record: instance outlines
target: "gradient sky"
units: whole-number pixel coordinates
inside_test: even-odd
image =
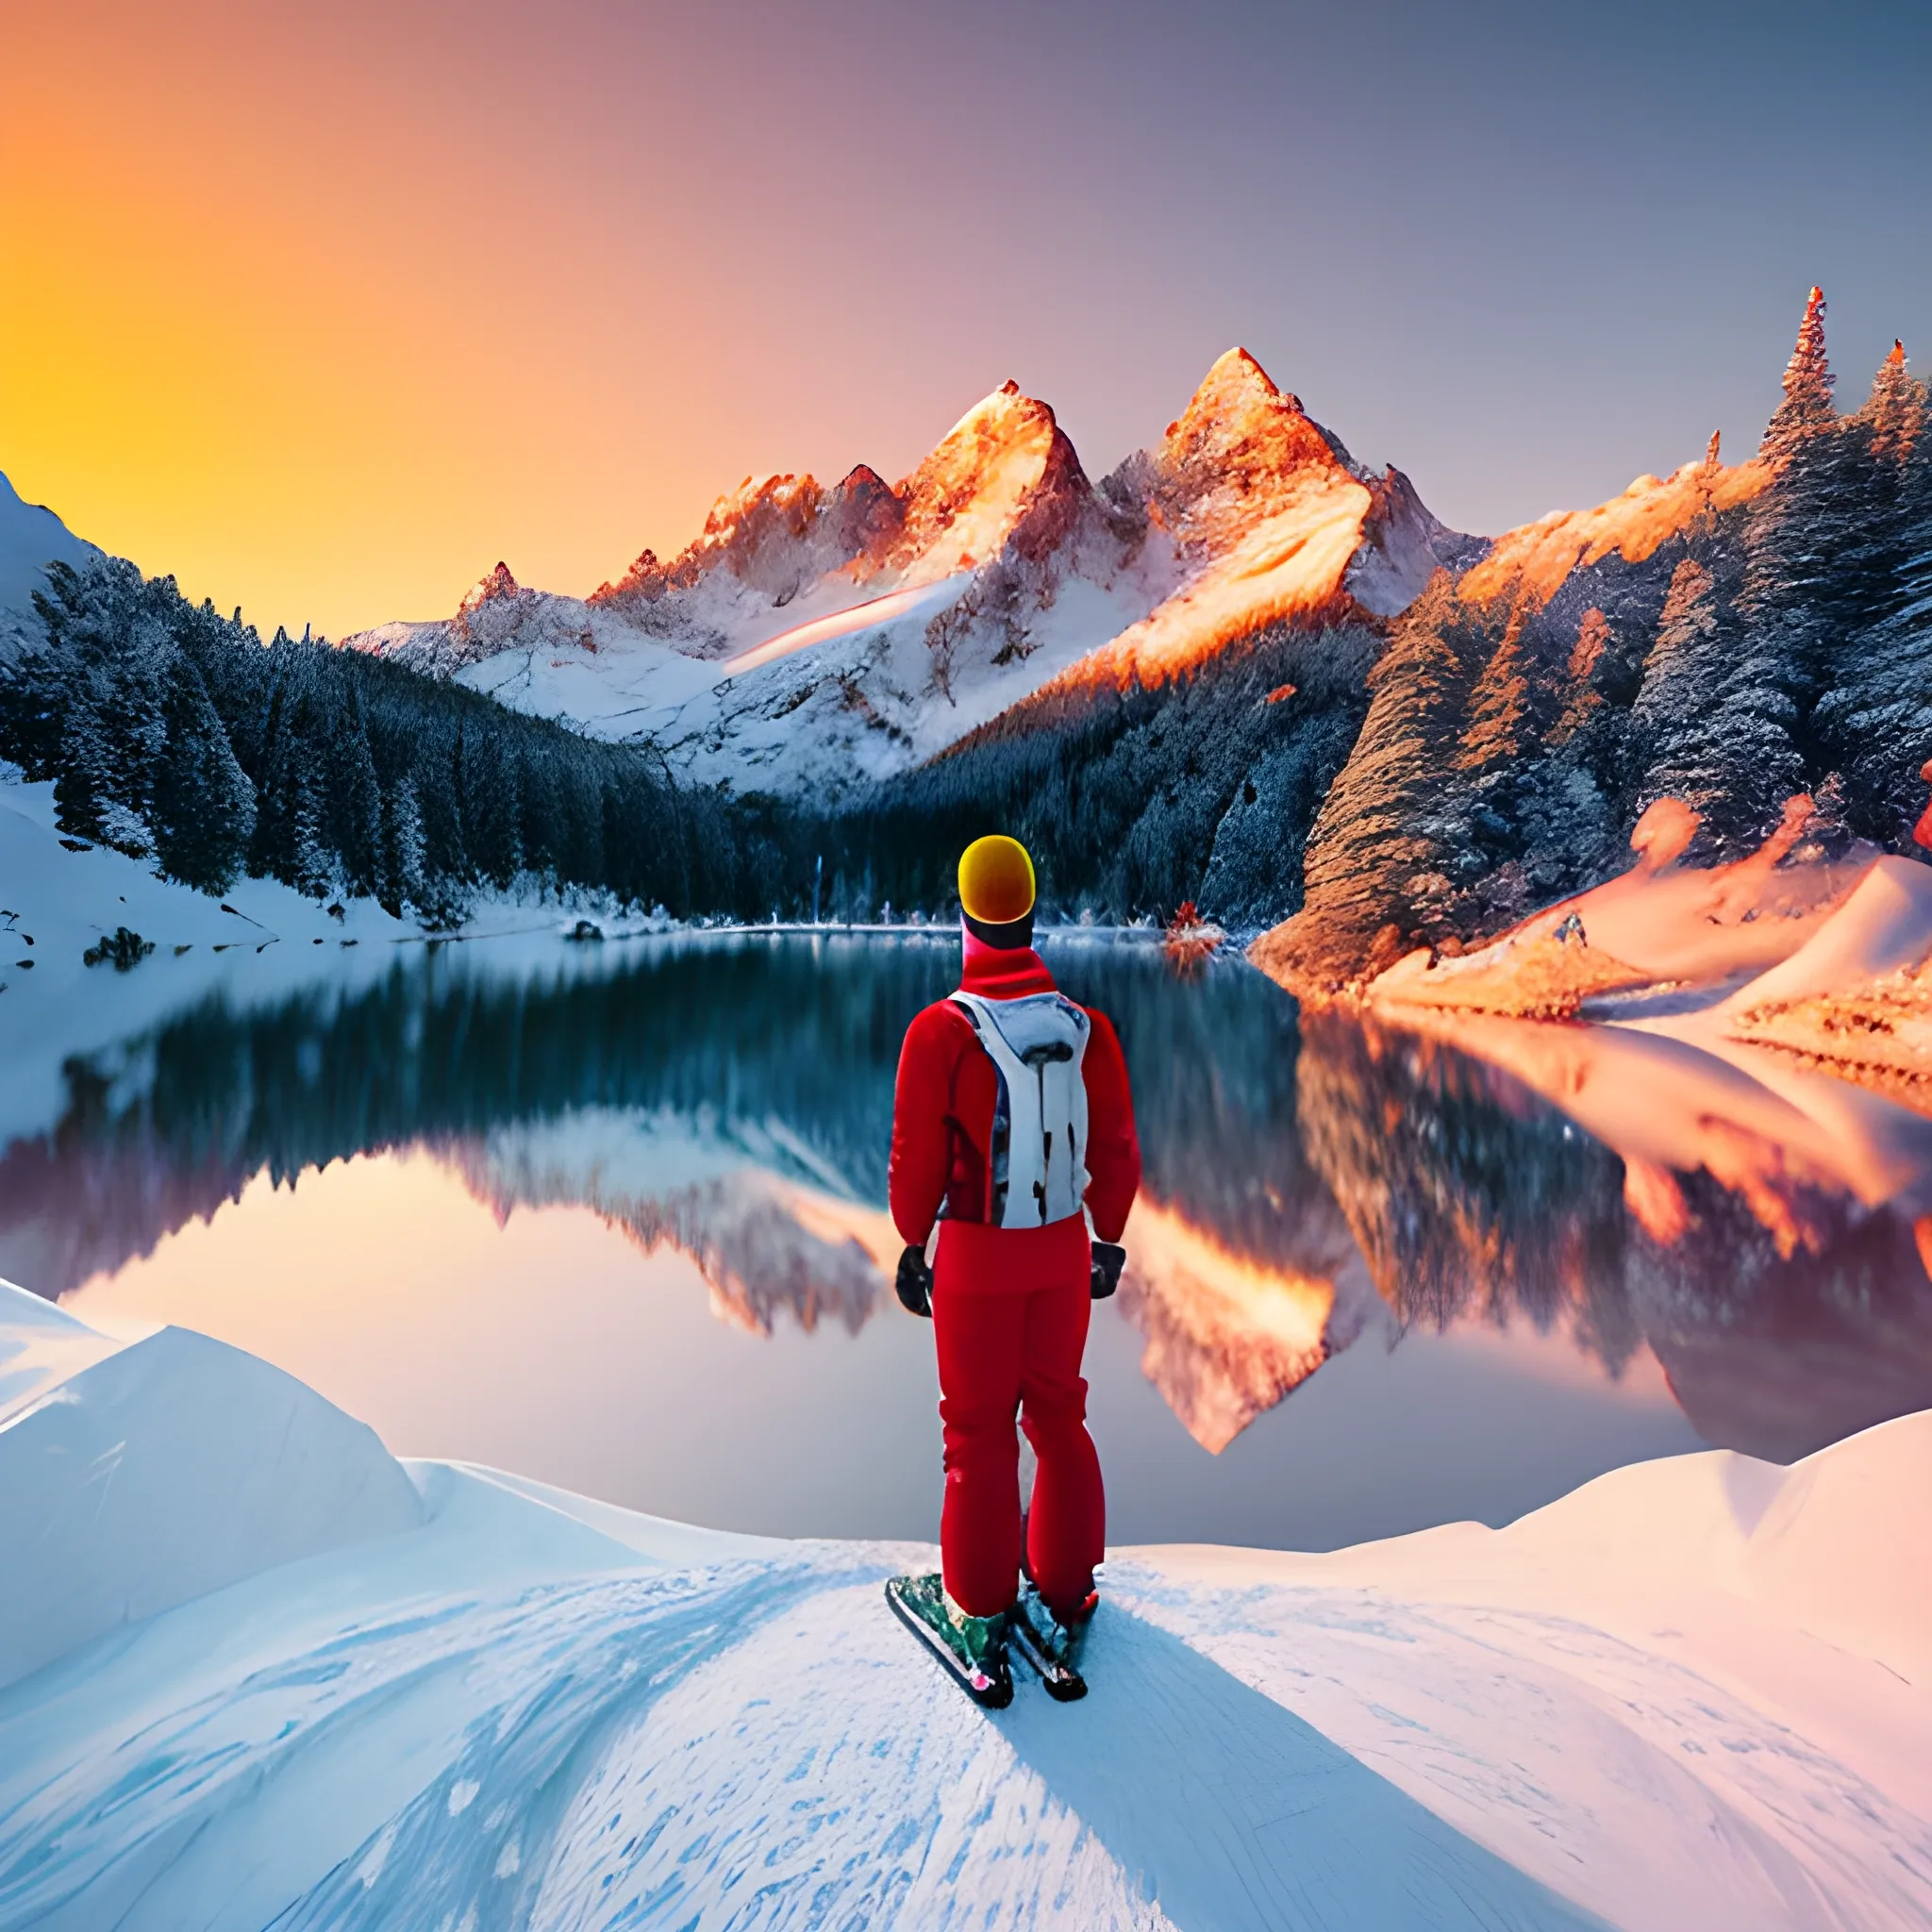
[[[973,401],[1008,376],[1053,404],[1093,475],[1158,435],[1218,352],[1241,341],[1360,458],[1401,465],[1446,522],[1492,532],[1697,456],[1713,425],[1735,456],[1756,443],[1811,280],[1824,285],[1841,403],[1855,403],[1894,334],[1932,366],[1932,6],[1846,4],[1367,5],[720,0],[706,6],[357,0],[244,6],[215,0],[0,0],[0,470],[89,537],[259,623],[341,632],[390,617],[441,615],[500,556],[525,582],[584,592],[642,548],[678,549],[715,495],[755,470],[906,472]]]

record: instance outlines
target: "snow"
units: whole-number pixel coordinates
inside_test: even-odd
[[[1771,478],[1770,465],[1756,459],[1730,468],[1708,461],[1686,463],[1665,479],[1647,475],[1637,477],[1620,496],[1586,511],[1557,511],[1498,538],[1485,558],[1466,573],[1457,589],[1467,601],[1484,601],[1518,589],[1538,602],[1547,602],[1574,570],[1599,562],[1614,551],[1630,563],[1641,562],[1703,513],[1729,508],[1756,497]]]
[[[1079,669],[1087,678],[1159,683],[1267,623],[1322,609],[1335,601],[1363,541],[1363,525],[1373,500],[1366,485],[1336,468],[1299,479],[1279,491],[1267,514],[1252,516],[1232,544],[1141,621],[1107,644]]]
[[[52,784],[0,783],[0,1043],[8,1076],[0,1085],[0,1142],[39,1127],[58,1111],[62,1061],[136,1032],[140,1022],[213,990],[283,991],[301,978],[345,970],[344,945],[360,948],[347,968],[351,977],[379,972],[393,940],[421,937],[416,926],[392,919],[371,900],[344,900],[342,919],[275,880],[239,878],[223,900],[160,878],[146,862],[104,846],[69,852],[55,824]],[[83,968],[83,953],[123,924],[155,944],[155,951],[125,974],[107,964]]]
[[[74,536],[56,514],[43,507],[25,504],[5,474],[0,474],[0,646],[10,633],[36,624],[31,601],[33,592],[44,587],[44,567],[55,560],[77,567],[99,553],[94,546]]]
[[[1720,1451],[1623,1469],[1499,1532],[1466,1524],[1321,1557],[1192,1546],[1112,1552],[1089,1657],[1093,1695],[1059,1707],[1028,1683],[1005,1715],[977,1712],[908,1643],[878,1600],[883,1575],[932,1557],[918,1546],[782,1542],[669,1524],[472,1465],[394,1462],[350,1419],[257,1359],[175,1329],[123,1344],[0,1287],[0,1329],[18,1355],[84,1344],[88,1359],[0,1424],[0,1509],[9,1510],[0,1600],[0,1926],[164,1928],[814,1924],[1210,1927],[1907,1927],[1932,1914],[1931,1414],[1902,1418],[1784,1469]],[[41,1417],[68,1430],[66,1457],[35,1453]],[[29,1516],[67,1540],[47,1553],[20,1533]],[[82,1463],[115,1451],[112,1480],[89,1486]]]
[[[9,1411],[0,1426],[0,1546],[8,1550],[8,1587],[0,1596],[0,1686],[18,1680],[64,1652],[278,1562],[416,1526],[422,1516],[416,1492],[372,1432],[268,1364],[191,1331],[169,1328],[82,1366]],[[42,1331],[34,1318],[8,1320],[25,1291],[8,1287],[0,1300],[0,1352],[24,1354],[29,1374]]]
[[[1874,860],[1841,904],[1784,960],[1755,977],[1729,998],[1726,1010],[1739,1014],[1774,1003],[1790,1003],[1817,995],[1851,992],[1888,974],[1920,965],[1932,952],[1932,866],[1911,859],[1887,856]]]
[[[459,680],[509,705],[608,738],[654,741],[675,770],[700,782],[782,792],[857,787],[918,764],[1064,675],[1084,682],[1160,681],[1265,623],[1361,608],[1390,615],[1417,592],[1443,555],[1469,547],[1435,523],[1401,476],[1369,477],[1242,350],[1220,358],[1159,447],[1138,454],[1096,494],[1049,408],[1008,384],[972,409],[893,492],[869,478],[890,511],[858,536],[839,521],[845,491],[822,492],[809,477],[752,478],[714,508],[702,536],[668,567],[647,554],[623,581],[582,600],[525,590],[499,565],[447,624],[390,624],[345,641]]]

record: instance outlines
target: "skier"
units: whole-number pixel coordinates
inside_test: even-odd
[[[886,1588],[891,1605],[981,1704],[997,1708],[1011,1701],[1008,1641],[1058,1699],[1080,1697],[1079,1645],[1097,1601],[1093,1574],[1105,1552],[1104,1498],[1098,1457],[1085,1424],[1087,1385],[1080,1372],[1092,1299],[1112,1293],[1125,1255],[1117,1243],[1140,1182],[1140,1157],[1124,1060],[1108,1019],[1063,997],[1032,945],[1036,883],[1030,857],[1016,840],[991,835],[969,845],[958,869],[964,958],[960,990],[919,1013],[908,1030],[898,1068],[890,1176],[890,1208],[906,1245],[896,1287],[906,1307],[934,1320],[943,1436],[942,1575],[895,1577]],[[1020,1416],[1039,1461],[1029,1514],[1022,1516],[1015,1415]],[[937,1222],[936,1261],[928,1268],[924,1251]]]

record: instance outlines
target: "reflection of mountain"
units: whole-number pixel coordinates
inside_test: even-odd
[[[1278,1403],[1334,1354],[1353,1343],[1377,1303],[1355,1246],[1324,1190],[1311,1193],[1297,1223],[1308,1253],[1307,1273],[1237,1254],[1145,1192],[1137,1204],[1127,1232],[1130,1260],[1120,1290],[1123,1310],[1146,1338],[1141,1368],[1197,1441],[1217,1455],[1257,1416]]]
[[[0,1152],[0,1271],[57,1294],[142,1252],[194,1215],[209,1215],[264,1168],[279,1179],[361,1152],[425,1143],[452,1161],[497,1211],[560,1201],[591,1205],[648,1249],[668,1241],[691,1254],[711,1284],[721,1316],[764,1332],[783,1308],[806,1325],[829,1318],[856,1327],[873,1308],[897,1246],[883,1215],[893,1071],[906,1021],[956,982],[958,955],[950,942],[826,938],[644,941],[515,974],[482,946],[412,955],[367,989],[302,995],[275,1008],[235,1012],[218,1001],[181,1013],[109,1056],[69,1064],[67,1110],[47,1133]],[[1127,1044],[1152,1191],[1208,1254],[1269,1277],[1329,1279],[1347,1237],[1294,1139],[1294,1010],[1275,988],[1244,970],[1212,972],[1191,986],[1176,981],[1154,947],[1074,940],[1047,948],[1068,989],[1113,1014]],[[1245,1420],[1295,1379],[1276,1374],[1266,1396],[1226,1333],[1186,1369],[1190,1403]],[[1199,1325],[1152,1269],[1151,1245],[1142,1322],[1179,1337]]]
[[[539,1124],[510,1124],[440,1147],[476,1195],[505,1219],[517,1206],[586,1205],[648,1253],[667,1244],[691,1257],[711,1288],[714,1313],[749,1332],[768,1336],[781,1308],[808,1330],[831,1318],[855,1333],[868,1318],[898,1249],[888,1215],[844,1196],[836,1176],[825,1174],[776,1121],[761,1125],[723,1123],[708,1110],[697,1117],[585,1108]]]
[[[1909,1230],[1931,1159],[1874,1114],[1828,1123],[1683,1042],[1623,1031],[1616,1063],[1588,1058],[1589,1028],[1511,1029],[1543,1057],[1490,1063],[1420,1034],[1327,1013],[1305,1016],[1259,974],[1224,966],[1178,981],[1154,946],[1069,936],[1046,945],[1061,983],[1117,1020],[1134,1085],[1147,1173],[1119,1307],[1142,1335],[1144,1369],[1199,1442],[1217,1450],[1372,1324],[1522,1324],[1568,1336],[1613,1374],[1647,1344],[1707,1440],[1782,1458],[1932,1399],[1932,1296]],[[539,963],[481,945],[409,954],[375,981],[241,1012],[214,1000],[68,1070],[65,1111],[44,1133],[0,1151],[0,1273],[53,1293],[123,1263],[267,1171],[279,1179],[360,1152],[425,1145],[455,1164],[496,1212],[561,1202],[589,1206],[647,1250],[669,1242],[696,1259],[722,1319],[768,1334],[780,1318],[857,1327],[880,1305],[897,1242],[883,1213],[893,1072],[906,1021],[955,981],[957,951],[932,939],[718,938],[544,950]],[[1461,1019],[1457,1042],[1491,1050],[1477,1019]],[[1886,1103],[1827,1081],[1863,1108]]]
[[[1676,1152],[1681,1167],[1610,1150],[1511,1073],[1418,1034],[1330,1014],[1305,1015],[1298,1104],[1305,1144],[1341,1205],[1379,1290],[1403,1322],[1528,1321],[1540,1329],[1565,1328],[1614,1374],[1641,1344],[1655,1351],[1690,1421],[1709,1442],[1784,1461],[1879,1420],[1932,1405],[1932,1288],[1915,1253],[1909,1215],[1862,1203],[1847,1177],[1724,1118],[1711,1086],[1674,1091],[1649,1059],[1620,1069],[1570,1065],[1543,1088],[1598,1127]],[[1546,1029],[1557,1048],[1588,1044],[1583,1029]],[[1489,1036],[1464,1024],[1461,1038],[1478,1044]]]

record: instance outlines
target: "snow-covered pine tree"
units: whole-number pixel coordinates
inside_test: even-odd
[[[353,683],[335,696],[331,706],[333,726],[322,747],[325,785],[327,842],[338,856],[343,881],[350,893],[366,896],[376,893],[381,879],[383,848],[383,802],[358,686]]]
[[[508,891],[525,867],[522,835],[523,806],[520,763],[505,731],[485,730],[478,721],[466,719],[460,742],[458,791],[469,856],[480,874],[500,891]]]
[[[1932,753],[1932,443],[1926,386],[1911,376],[1897,344],[1879,373],[1864,411],[1886,575],[1884,614],[1853,642],[1815,716],[1822,755],[1843,774],[1844,816],[1849,828],[1896,850],[1912,851],[1911,829],[1925,801],[1920,769]]]
[[[1713,523],[1697,532],[1674,576],[1631,720],[1637,794],[1627,802],[1630,817],[1664,794],[1681,797],[1703,816],[1699,845],[1707,854],[1726,855],[1755,846],[1777,824],[1784,802],[1818,774],[1812,711],[1840,659],[1872,615],[1874,579],[1868,570],[1844,566],[1870,536],[1871,470],[1865,430],[1836,416],[1825,344],[1824,296],[1811,290],[1782,391],[1760,447],[1771,479],[1746,510],[1737,545]]]
[[[407,774],[384,790],[381,799],[382,820],[382,860],[379,901],[393,915],[400,916],[406,907],[425,908],[426,900],[425,867],[425,843],[414,778]]]
[[[307,895],[324,900],[338,889],[341,874],[340,858],[329,840],[327,826],[328,814],[325,777],[313,755],[314,740],[308,741],[309,754],[297,768],[293,793],[291,876],[286,881]]]
[[[1835,379],[1830,370],[1826,351],[1824,323],[1826,304],[1821,287],[1811,287],[1793,350],[1783,377],[1781,400],[1769,422],[1760,443],[1760,457],[1782,462],[1808,434],[1835,424],[1837,417],[1832,398]]]
[[[1535,734],[1530,686],[1526,664],[1524,633],[1533,614],[1527,603],[1520,595],[1510,600],[1499,640],[1471,694],[1468,721],[1454,759],[1458,771],[1479,775],[1519,759]]]
[[[473,866],[465,844],[458,789],[462,726],[459,722],[453,730],[440,729],[421,735],[414,745],[415,756],[409,767],[422,824],[425,876],[459,887],[473,877]]]
[[[225,727],[209,697],[195,661],[184,651],[175,654],[165,708],[166,740],[154,774],[152,823],[158,857],[164,874],[206,892],[225,891],[246,858],[255,820],[255,790],[236,758]]]
[[[77,689],[66,689],[60,708],[54,795],[57,825],[66,836],[84,841],[107,841],[115,791],[108,731],[83,681]]]
[[[246,866],[251,874],[272,876],[290,884],[295,876],[296,827],[299,774],[303,752],[291,719],[292,701],[281,663],[272,673],[259,736],[259,750],[254,776],[257,792],[257,816]]]
[[[1288,943],[1302,971],[1317,980],[1378,970],[1417,943],[1447,935],[1456,880],[1478,865],[1452,803],[1451,757],[1464,723],[1475,665],[1487,641],[1480,616],[1460,604],[1448,572],[1439,569],[1424,591],[1396,623],[1381,658],[1369,675],[1370,706],[1353,752],[1325,795],[1306,849],[1304,906],[1288,929]]]
[[[1775,655],[1776,635],[1755,634],[1736,610],[1737,562],[1714,544],[1681,559],[1674,570],[1633,712],[1632,727],[1641,761],[1637,792],[1624,815],[1630,822],[1662,795],[1681,798],[1704,818],[1699,841],[1723,854],[1750,849],[1776,824],[1785,798],[1803,789],[1804,764],[1794,741],[1795,708],[1782,686],[1782,668]]]

